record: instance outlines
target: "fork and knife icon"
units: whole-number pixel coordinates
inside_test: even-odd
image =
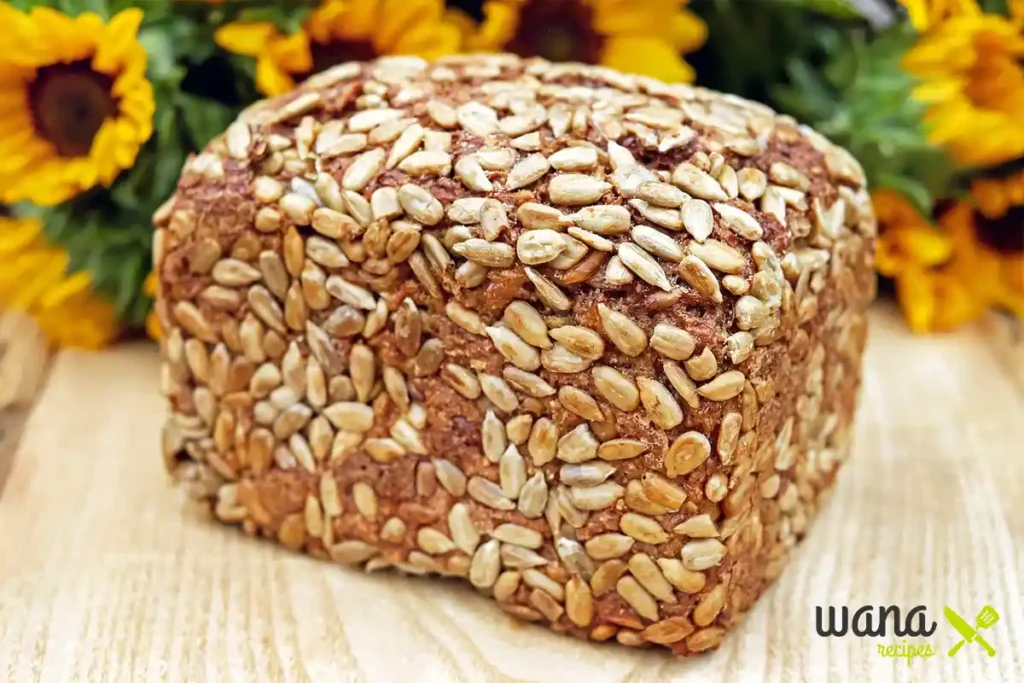
[[[944,609],[944,615],[950,623],[963,638],[948,651],[949,658],[953,656],[967,643],[976,642],[985,649],[990,657],[995,656],[996,652],[992,646],[980,635],[979,630],[989,628],[999,620],[999,615],[993,607],[986,605],[977,615],[973,626],[956,612],[947,605]]]

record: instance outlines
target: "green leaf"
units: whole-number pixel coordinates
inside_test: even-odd
[[[107,20],[111,17],[107,0],[56,0],[54,7],[60,11],[70,16],[77,16],[85,12],[92,12],[98,14],[102,19]]]
[[[233,120],[237,113],[235,109],[210,99],[201,98],[182,92],[176,99],[176,103],[183,117],[191,139],[195,149],[201,149],[211,140],[223,131]]]

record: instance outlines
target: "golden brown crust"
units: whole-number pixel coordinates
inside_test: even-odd
[[[867,304],[872,296],[873,217],[857,162],[820,136],[759,105],[689,86],[670,86],[597,68],[499,56],[469,56],[431,64],[407,57],[338,66],[282,98],[257,104],[185,167],[178,192],[155,217],[166,393],[173,411],[163,437],[166,465],[220,519],[302,551],[345,564],[462,576],[513,615],[579,636],[631,645],[660,644],[682,655],[714,648],[780,571],[845,455],[860,374]]]

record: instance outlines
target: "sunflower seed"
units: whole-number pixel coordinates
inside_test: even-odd
[[[411,175],[431,175],[446,176],[450,174],[452,169],[451,155],[446,152],[440,151],[428,151],[424,150],[413,153],[403,159],[398,165],[399,170]]]
[[[436,458],[432,461],[434,466],[435,474],[439,484],[451,495],[457,498],[462,497],[466,489],[466,476],[458,467],[446,459],[440,458]]]
[[[272,329],[282,334],[285,332],[285,327],[283,313],[279,305],[267,289],[260,286],[251,286],[247,294],[247,300],[252,311],[262,322]],[[194,330],[188,330],[200,338],[211,342],[210,337],[205,337],[201,334],[197,334]],[[186,330],[189,327],[183,324]]]
[[[717,359],[709,347],[705,347],[703,351],[698,356],[692,357],[684,362],[685,369],[690,378],[697,381],[701,381],[709,379],[717,373],[718,369]]]
[[[253,197],[258,201],[262,203],[270,203],[277,202],[283,195],[284,189],[282,184],[274,178],[266,176],[259,176],[254,179],[252,186]]]
[[[631,271],[624,266],[621,260],[618,256],[612,256],[609,260],[605,273],[605,278],[608,283],[613,285],[620,286],[628,284],[634,281],[634,277]]]
[[[711,538],[719,536],[719,532],[709,514],[701,514],[687,519],[673,528],[675,534],[688,536],[692,538]]]
[[[661,265],[642,249],[634,244],[630,243],[619,243],[617,254],[623,264],[644,281],[665,291],[671,291],[671,285]]]
[[[810,183],[809,179],[802,173],[792,166],[783,162],[773,162],[769,168],[768,176],[771,181],[780,185],[797,189],[805,192],[809,187]]]
[[[582,418],[589,421],[599,421],[603,419],[603,415],[596,401],[588,394],[584,391],[575,387],[569,386],[563,386],[558,393],[559,400],[563,407]]]
[[[740,251],[722,242],[715,240],[708,240],[701,244],[691,243],[688,248],[691,253],[715,270],[725,273],[734,274],[742,273],[746,266],[746,259]]]
[[[515,509],[515,503],[506,497],[499,486],[493,482],[478,476],[475,476],[469,479],[466,490],[470,497],[485,506],[498,510],[511,510]]]
[[[559,601],[564,600],[564,590],[561,584],[557,582],[542,572],[536,569],[528,569],[522,572],[522,578],[524,583],[532,588],[543,591]]]
[[[531,549],[539,549],[543,544],[543,536],[538,532],[530,528],[510,523],[506,523],[500,525],[491,532],[491,536],[503,542]]]
[[[534,153],[520,160],[509,172],[504,186],[507,191],[519,189],[535,182],[545,175],[551,169],[548,160],[541,154]]]
[[[655,519],[633,512],[627,512],[620,518],[619,523],[621,531],[631,537],[643,543],[654,544],[663,544],[669,540],[669,535]]]
[[[456,117],[459,125],[473,136],[484,137],[498,131],[497,113],[491,108],[477,102],[472,101],[458,107],[456,111]]]
[[[572,487],[570,491],[572,504],[577,508],[584,511],[593,511],[602,510],[612,506],[623,496],[625,491],[623,487],[614,482],[607,482],[591,487]]]
[[[760,239],[763,234],[763,230],[757,220],[747,212],[727,204],[717,203],[712,205],[715,212],[720,216],[727,227],[739,236],[752,241]]]
[[[329,293],[343,302],[351,306],[365,310],[374,310],[376,306],[376,301],[372,293],[363,288],[348,282],[340,276],[332,275],[327,279],[326,286]]]
[[[664,575],[675,588],[681,592],[691,594],[699,593],[704,587],[706,580],[702,573],[685,568],[680,560],[668,558],[663,558],[656,561]]]
[[[540,355],[536,349],[528,344],[512,330],[502,327],[488,327],[484,329],[499,352],[506,360],[522,370],[530,371],[538,369],[541,365]]]
[[[501,547],[501,558],[503,566],[508,568],[521,570],[539,567],[548,564],[548,560],[533,550],[517,545],[507,543],[503,543]]]
[[[590,588],[585,579],[578,576],[573,576],[566,585],[565,607],[567,616],[576,626],[585,627],[590,625],[594,617],[593,596]]]
[[[570,310],[571,306],[570,300],[560,288],[530,266],[523,269],[528,278],[534,286],[538,296],[544,304],[556,311],[565,311]]]
[[[725,192],[715,178],[691,163],[683,162],[676,167],[672,174],[672,183],[694,196],[703,199],[711,201],[726,201],[728,198]]]
[[[567,325],[552,329],[549,333],[551,337],[563,345],[570,351],[583,358],[590,360],[597,360],[603,355],[605,344],[599,334],[585,327]]]
[[[648,500],[669,510],[678,511],[686,499],[687,495],[684,489],[653,472],[647,472],[642,475],[641,482],[641,489]]]
[[[351,116],[348,122],[348,127],[350,131],[357,132],[365,132],[370,130],[381,124],[401,118],[404,114],[402,110],[394,109],[369,109],[355,113]]]
[[[324,408],[323,413],[336,428],[359,432],[365,432],[371,430],[374,423],[373,408],[362,403],[350,402],[338,402]]]
[[[371,520],[376,518],[379,508],[379,504],[377,495],[371,485],[364,482],[358,482],[353,485],[351,492],[354,504],[359,513],[365,517]]]
[[[662,429],[671,429],[682,422],[682,410],[669,390],[661,383],[651,379],[641,377],[637,378],[640,398],[644,405],[649,417]]]
[[[479,544],[481,537],[471,519],[468,506],[460,502],[452,506],[448,516],[448,526],[454,546],[468,555],[473,555]]]
[[[373,557],[379,552],[377,548],[364,542],[356,540],[351,540],[338,543],[329,548],[328,553],[332,561],[339,564],[348,565],[359,564]]]
[[[707,437],[697,431],[689,431],[675,439],[665,454],[665,466],[667,475],[671,478],[688,474],[697,468],[710,456],[711,448]]]
[[[488,411],[485,416],[482,422],[481,433],[481,441],[484,454],[491,462],[497,463],[501,457],[507,446],[506,435],[503,423],[492,411]]]
[[[417,545],[425,552],[431,555],[442,555],[456,549],[455,544],[443,533],[431,527],[422,527],[417,532]]]
[[[647,347],[648,340],[642,329],[627,316],[610,308],[604,304],[598,304],[598,311],[605,334],[619,350],[627,356],[634,357],[642,353]]]
[[[505,571],[500,574],[494,585],[492,593],[494,599],[500,602],[506,602],[511,599],[518,589],[521,582],[521,574],[517,571]],[[515,614],[523,618],[527,618],[531,620],[538,620],[543,616],[535,610],[521,605],[506,605],[505,608],[516,608]]]
[[[630,551],[636,540],[623,534],[613,533],[605,533],[593,537],[585,543],[586,553],[593,559],[599,561],[609,560],[621,557]]]
[[[615,244],[611,241],[597,234],[573,226],[567,229],[568,235],[574,238],[584,245],[602,252],[613,252],[615,249]]]
[[[518,505],[519,512],[528,518],[538,518],[542,515],[548,499],[548,488],[542,472],[538,471],[526,481],[519,494]]]
[[[726,553],[726,546],[716,539],[704,539],[689,542],[682,547],[681,558],[684,568],[693,571],[703,571],[719,564]]]
[[[522,225],[529,230],[548,229],[557,230],[571,223],[570,218],[554,207],[543,204],[529,202],[520,206],[517,212],[517,218]]]
[[[762,326],[768,321],[770,310],[767,306],[758,299],[752,296],[746,295],[739,298],[736,303],[734,309],[734,313],[737,325],[742,330],[749,330]]]
[[[603,205],[588,207],[581,209],[569,217],[577,226],[600,235],[612,235],[625,233],[629,230],[631,219],[629,211],[626,207],[618,205]]]
[[[582,372],[588,369],[592,362],[573,353],[561,344],[556,344],[550,349],[546,349],[541,352],[541,362],[544,368],[550,372],[559,373],[572,374]]]
[[[510,149],[504,148],[487,148],[478,150],[474,155],[481,167],[488,171],[507,171],[513,168],[517,155]]]
[[[539,126],[543,124],[546,118],[546,112],[542,108],[540,116],[533,116],[515,115],[506,117],[498,122],[499,129],[508,136],[516,136],[536,130]]]
[[[540,229],[524,232],[518,239],[516,245],[516,253],[521,261],[529,265],[537,265],[553,261],[565,249],[566,245],[560,233],[547,229]]]
[[[513,500],[517,498],[526,481],[526,469],[525,462],[514,444],[510,444],[501,456],[499,462],[499,477],[501,489],[505,496]]]
[[[648,181],[640,184],[636,192],[637,196],[652,205],[660,207],[673,208],[679,208],[689,197],[683,192],[676,187],[667,183]]]
[[[649,450],[648,446],[642,442],[630,439],[612,439],[601,444],[597,452],[597,456],[604,460],[611,461],[615,461],[635,458]]]
[[[639,225],[632,228],[631,233],[633,241],[645,250],[656,256],[669,261],[676,262],[682,260],[684,253],[683,249],[675,239],[664,233],[648,226]]]
[[[589,175],[567,173],[554,176],[550,181],[548,187],[549,198],[553,203],[574,206],[583,206],[595,203],[606,193],[611,189],[611,184]]]
[[[447,104],[438,100],[429,100],[426,104],[426,110],[428,115],[434,123],[443,128],[452,129],[458,125],[458,118],[455,109],[451,107]]]
[[[365,152],[356,157],[346,169],[342,177],[342,187],[347,190],[360,191],[364,189],[371,179],[383,170],[385,159],[385,153],[383,149],[377,148]]]
[[[629,571],[646,590],[657,599],[666,603],[673,604],[677,602],[672,585],[667,580],[659,567],[650,556],[644,553],[637,553],[630,558],[628,563]]]
[[[535,374],[523,371],[517,368],[510,366],[506,366],[503,370],[503,376],[513,387],[529,396],[536,398],[542,398],[555,394],[555,389],[544,380]]]
[[[679,262],[678,271],[680,277],[698,293],[716,303],[721,303],[723,300],[718,280],[705,263],[692,254],[688,254]]]
[[[630,379],[618,370],[609,366],[597,366],[592,371],[592,378],[595,388],[603,398],[620,410],[630,412],[637,409],[639,405],[639,391]]]
[[[628,202],[634,208],[647,220],[660,226],[676,231],[682,229],[682,220],[680,211],[676,209],[671,209],[654,206],[641,199],[632,199]]]
[[[564,462],[575,463],[581,463],[595,458],[599,444],[591,432],[588,424],[581,424],[558,439],[556,457]]]
[[[464,156],[455,163],[455,175],[468,189],[480,192],[491,192],[493,189],[493,184],[481,166],[478,160],[472,156]]]
[[[767,187],[767,179],[764,172],[754,167],[746,167],[737,172],[738,188],[738,192],[746,199],[752,202],[762,197]]]
[[[745,377],[742,372],[733,370],[718,375],[715,379],[705,384],[698,388],[700,395],[714,401],[724,401],[734,397],[741,392],[745,381]]]
[[[548,159],[552,167],[559,171],[581,171],[593,169],[598,164],[598,153],[596,148],[588,146],[581,146],[577,147],[567,147],[551,155]]]
[[[655,622],[659,616],[658,606],[654,598],[631,576],[624,576],[616,583],[616,591],[623,600],[628,604],[642,617]]]
[[[602,483],[615,473],[616,467],[605,462],[587,462],[589,463],[563,465],[559,472],[559,479],[561,483],[571,486],[595,486]]]
[[[546,417],[542,417],[535,421],[530,436],[527,447],[528,451],[535,466],[540,467],[552,461],[555,457],[557,452],[559,437],[557,428],[551,420]]]
[[[515,261],[516,251],[508,244],[492,242],[477,238],[472,238],[454,245],[451,249],[456,253],[482,265],[493,268],[507,268],[512,266]]]
[[[536,151],[541,149],[541,138],[539,132],[534,132],[519,136],[511,140],[510,144],[513,148],[524,151]]]
[[[500,554],[500,541],[493,539],[479,546],[474,554],[470,569],[469,578],[472,585],[478,588],[488,588],[494,585],[497,580],[501,569]]]
[[[399,202],[407,214],[415,220],[425,225],[432,226],[441,221],[444,216],[444,210],[440,202],[427,190],[416,185],[405,183],[399,189]]]

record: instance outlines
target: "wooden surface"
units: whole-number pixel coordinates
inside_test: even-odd
[[[157,450],[162,406],[157,390],[157,358],[151,346],[124,347],[101,355],[66,353],[59,357],[41,402],[32,416],[0,500],[0,681],[471,681],[651,681],[977,681],[1024,681],[1024,463],[1024,386],[1012,366],[1022,355],[1006,348],[1005,328],[980,326],[952,336],[913,339],[886,308],[874,316],[855,451],[828,506],[780,579],[717,653],[691,660],[673,660],[664,653],[588,644],[516,623],[468,589],[448,582],[360,572],[299,557],[201,519],[168,484]],[[926,605],[938,628],[930,640],[940,655],[911,661],[881,658],[875,645],[899,638],[821,638],[814,634],[814,605]],[[944,653],[958,638],[940,612],[946,603],[970,619],[987,603],[1002,616],[984,635],[998,652],[991,660],[973,643],[951,659]]]
[[[0,493],[2,488],[26,420],[41,388],[50,355],[49,344],[33,320],[25,314],[0,311]]]

